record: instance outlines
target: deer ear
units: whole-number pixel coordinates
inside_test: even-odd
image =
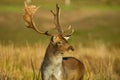
[[[54,36],[52,36],[51,41],[52,44],[55,45],[55,40]]]
[[[54,42],[54,36],[52,36],[51,39],[52,42]]]
[[[58,40],[56,36],[53,36],[51,39],[52,42],[56,42]]]
[[[67,40],[71,37],[63,37]]]

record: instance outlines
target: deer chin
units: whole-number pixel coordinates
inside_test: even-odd
[[[74,51],[72,50],[68,50],[69,53],[72,53]]]

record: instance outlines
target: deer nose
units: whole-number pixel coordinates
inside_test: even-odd
[[[68,49],[74,51],[74,48],[71,46],[69,46]]]

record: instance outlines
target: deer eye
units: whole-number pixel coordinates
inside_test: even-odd
[[[62,42],[57,42],[58,45],[62,44]]]

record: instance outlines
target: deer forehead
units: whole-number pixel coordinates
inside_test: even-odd
[[[53,38],[54,43],[55,42],[62,41],[66,41],[66,39],[60,35],[54,35]]]

